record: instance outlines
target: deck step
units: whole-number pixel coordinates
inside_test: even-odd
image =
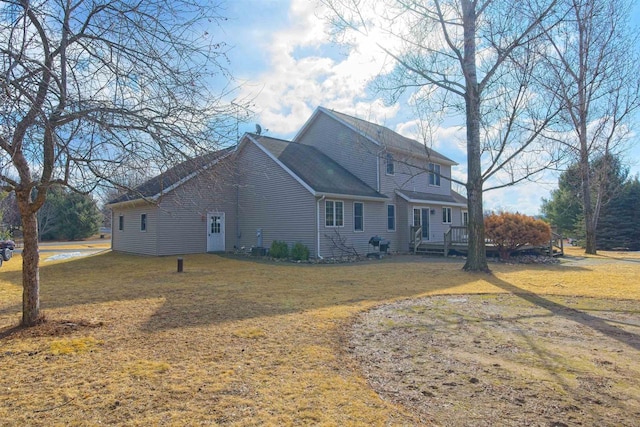
[[[424,245],[423,243],[423,245],[419,245],[416,251],[414,251],[418,254],[427,255],[433,255],[444,256],[444,248],[442,247]]]

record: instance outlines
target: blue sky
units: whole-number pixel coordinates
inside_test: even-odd
[[[241,127],[240,132],[253,131],[257,122],[272,136],[290,139],[310,116],[317,106],[323,106],[379,123],[408,136],[415,132],[415,117],[410,106],[405,104],[385,105],[380,96],[367,90],[367,83],[391,64],[380,60],[381,56],[373,40],[357,39],[353,50],[331,43],[323,8],[314,0],[229,0],[221,13],[229,19],[219,31],[221,38],[232,47],[229,53],[231,71],[241,85],[240,96],[253,99],[256,114],[253,122]],[[534,183],[525,183],[514,187],[485,193],[485,209],[516,211],[528,214],[538,214],[542,197],[547,197],[557,184],[555,176],[547,176]],[[433,148],[461,164],[454,169],[454,176],[466,177],[464,129],[454,126],[439,129]],[[640,171],[640,146],[636,145],[627,154],[634,175]],[[633,21],[640,24],[640,4],[635,10]]]

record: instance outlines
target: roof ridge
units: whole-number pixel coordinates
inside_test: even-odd
[[[386,126],[354,116],[324,107],[318,107],[319,110],[331,115],[356,131],[362,134],[377,145],[382,146],[386,149],[388,148],[411,153],[417,155],[416,150],[425,150],[422,154],[453,164],[457,164],[456,162],[430,147],[425,143],[403,135],[392,129]],[[386,142],[381,140],[383,131],[388,133]],[[375,130],[367,130],[366,127],[374,127]],[[394,144],[392,139],[396,139],[398,143]],[[409,147],[401,147],[406,144]]]

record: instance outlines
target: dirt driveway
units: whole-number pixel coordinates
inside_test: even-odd
[[[637,301],[615,300],[569,296],[542,296],[530,293],[430,297],[384,305],[364,313],[355,320],[346,339],[346,345],[372,387],[384,398],[404,405],[416,413],[424,423],[446,426],[637,426],[640,414],[640,308]],[[613,269],[621,263],[638,263],[637,257],[630,259],[570,257],[562,262],[569,267],[611,263]]]

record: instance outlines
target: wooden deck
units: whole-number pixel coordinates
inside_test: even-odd
[[[421,239],[422,232],[421,227],[411,227],[411,233],[410,250],[417,254],[444,256],[455,255],[453,254],[466,256],[468,252],[468,234],[467,227],[456,226],[452,226],[440,242],[432,241],[425,241]],[[533,251],[542,252],[555,257],[564,255],[563,242],[562,236],[556,233],[552,233],[552,238],[548,245],[538,246],[524,246],[513,252],[520,252]],[[498,251],[495,245],[488,239],[485,243],[487,256],[498,256]]]

